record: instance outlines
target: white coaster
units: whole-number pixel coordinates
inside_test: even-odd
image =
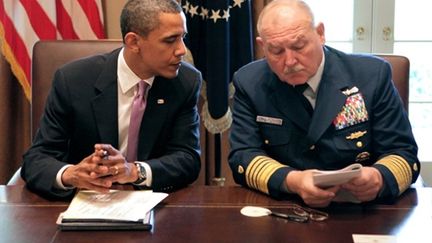
[[[267,216],[272,213],[271,212],[269,209],[261,207],[251,206],[246,206],[242,208],[240,212],[244,215],[250,217],[258,217]]]

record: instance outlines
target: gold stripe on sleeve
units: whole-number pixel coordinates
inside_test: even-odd
[[[246,182],[248,185],[250,187],[263,192],[269,195],[268,187],[267,185],[270,178],[278,169],[284,167],[288,167],[281,164],[277,161],[268,157],[264,156],[256,156],[251,162],[247,168],[245,174],[246,178]]]
[[[379,160],[376,164],[380,164],[388,168],[395,178],[398,185],[399,193],[399,195],[403,192],[410,186],[412,179],[412,172],[410,166],[406,160],[400,156],[394,155],[389,155]]]
[[[248,183],[249,186],[253,188],[258,189],[259,188],[258,181],[258,176],[259,174],[262,170],[268,163],[267,158],[263,156],[259,156],[254,159],[255,160],[256,159],[254,166],[250,167],[250,166],[247,168],[251,168],[250,173],[249,175],[247,171],[246,172],[246,178],[250,178],[250,184]]]

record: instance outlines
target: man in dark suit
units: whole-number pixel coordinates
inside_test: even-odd
[[[379,199],[394,199],[408,188],[411,183],[416,182],[421,167],[417,157],[417,148],[407,115],[392,81],[390,64],[375,57],[363,55],[349,55],[325,46],[324,26],[321,22],[315,25],[312,12],[303,1],[293,0],[276,0],[267,5],[262,12],[258,21],[258,42],[263,49],[266,58],[247,65],[239,70],[234,76],[235,93],[229,162],[236,182],[278,198],[291,194],[298,194],[306,204],[316,207],[326,207],[341,192],[349,192],[356,201],[364,202]],[[363,167],[359,176],[346,183],[325,188],[317,187],[313,181],[314,170],[334,170],[343,168],[353,163],[361,163]]]
[[[121,15],[121,27],[124,46],[110,53],[77,60],[62,67],[56,72],[39,129],[31,147],[25,155],[21,174],[29,188],[47,197],[67,197],[72,196],[76,188],[92,189],[101,192],[107,192],[114,183],[131,183],[138,188],[144,187],[159,191],[167,191],[187,185],[197,179],[200,170],[199,123],[197,104],[202,77],[199,71],[181,60],[187,51],[183,41],[186,30],[186,20],[181,8],[175,0],[131,0],[126,3]],[[130,117],[133,112],[132,103],[139,90],[139,85],[143,86],[140,105],[146,105],[138,131],[133,134],[128,133],[132,121]],[[137,150],[129,159],[128,151],[135,143]],[[139,132],[138,142],[132,143],[129,139]]]

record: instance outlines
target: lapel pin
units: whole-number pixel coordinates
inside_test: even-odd
[[[165,100],[163,99],[158,99],[157,102],[157,104],[164,104],[165,102]]]

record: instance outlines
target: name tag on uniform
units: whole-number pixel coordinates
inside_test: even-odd
[[[257,122],[270,124],[277,125],[282,125],[283,121],[282,119],[278,118],[262,116],[257,116],[256,119]]]

